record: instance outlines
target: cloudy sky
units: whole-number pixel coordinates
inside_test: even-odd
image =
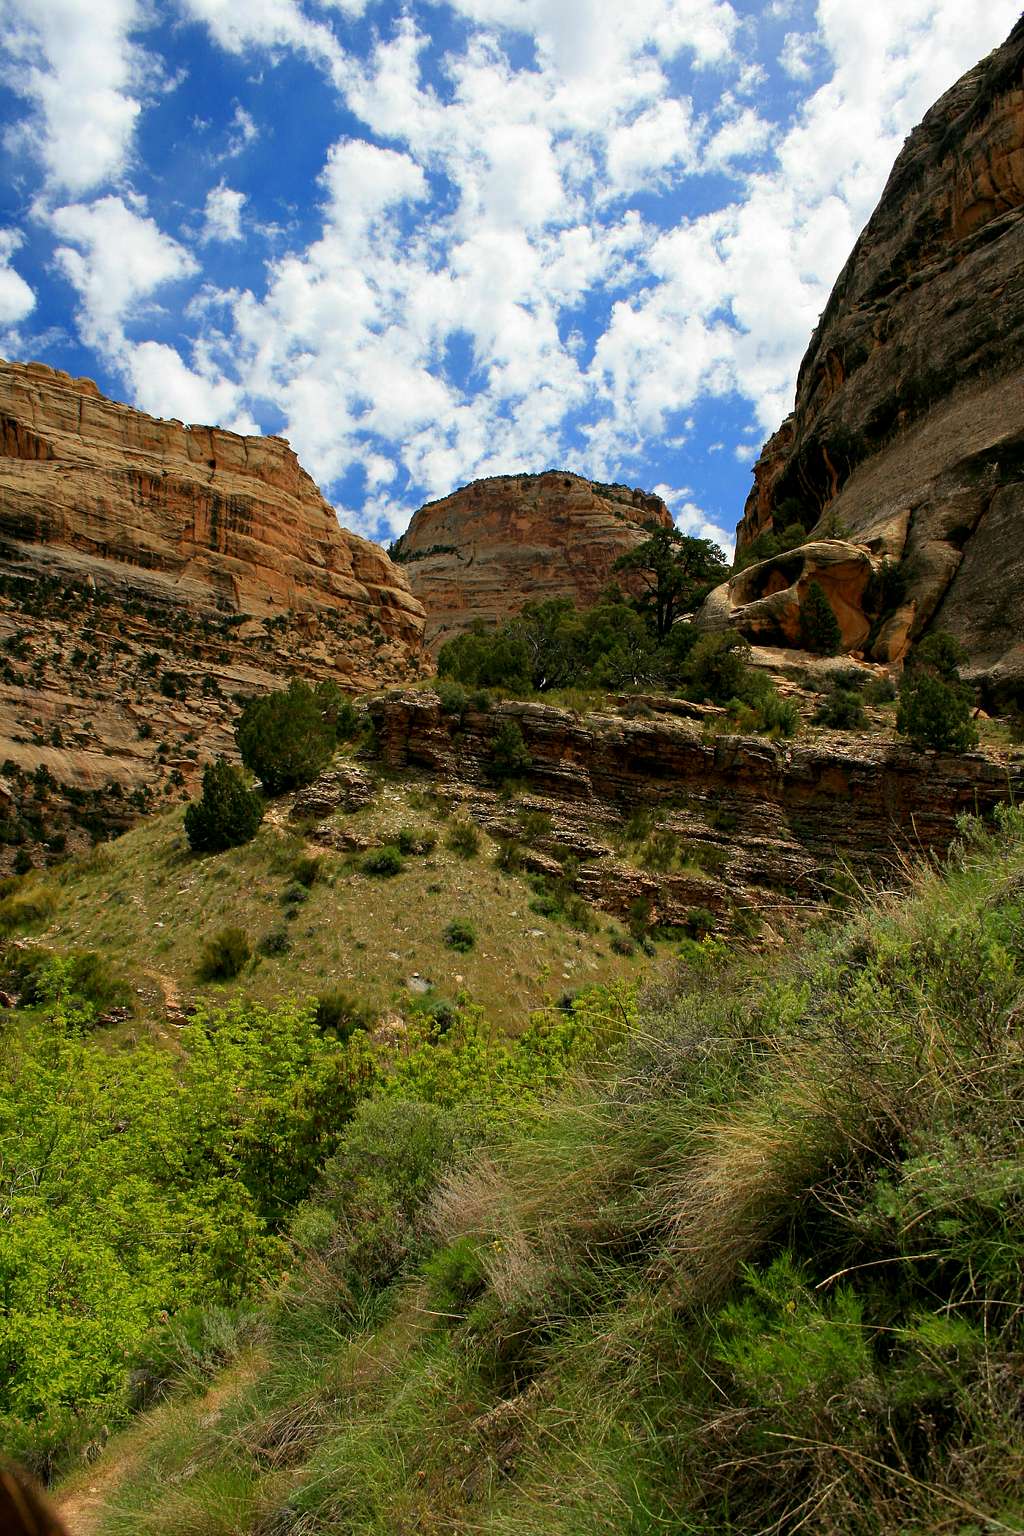
[[[685,529],[732,536],[759,445],[790,408],[797,366],[833,281],[878,197],[902,140],[937,96],[1011,30],[1021,0],[405,0],[1,0],[0,352],[89,374],[109,393],[159,415],[286,435],[350,528],[384,539],[402,530],[415,506],[479,475],[555,466],[661,490]]]

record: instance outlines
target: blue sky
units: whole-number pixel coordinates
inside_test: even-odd
[[[416,506],[480,475],[557,466],[660,490],[683,528],[731,541],[759,446],[790,408],[797,367],[816,319],[905,137],[935,98],[1011,30],[1018,0],[371,0],[1,0],[0,352],[91,375],[105,391],[155,414],[286,435],[350,528],[384,540],[401,531]]]

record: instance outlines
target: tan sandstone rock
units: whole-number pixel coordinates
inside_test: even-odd
[[[423,611],[382,549],[345,531],[286,443],[154,419],[101,396],[95,385],[37,364],[0,364],[0,757],[12,802],[1,810],[9,835],[0,849],[0,871],[15,857],[11,837],[25,837],[34,856],[80,846],[93,834],[117,831],[150,806],[194,792],[204,760],[233,750],[233,725],[241,699],[299,675],[354,690],[414,678],[422,666]]]
[[[566,596],[582,606],[592,605],[612,578],[613,562],[645,539],[645,522],[672,527],[671,514],[659,497],[618,485],[602,485],[564,471],[483,479],[419,510],[394,552],[413,591],[427,611],[426,645],[435,653],[446,640],[469,629],[477,619],[492,625],[518,613],[527,601]]]
[[[877,208],[837,282],[800,370],[794,412],[764,447],[738,534],[738,548],[800,516],[816,541],[829,534],[861,547],[876,566],[885,558],[898,561],[906,590],[886,611],[865,613],[873,658],[895,660],[931,626],[951,630],[967,648],[974,674],[1006,693],[1024,687],[1024,20],[1003,45],[961,79],[931,110],[906,143]],[[763,610],[744,602],[748,573],[744,571],[705,611],[709,622],[720,622],[727,608],[740,628],[763,634]],[[793,566],[789,555],[775,558],[753,583],[768,586]]]

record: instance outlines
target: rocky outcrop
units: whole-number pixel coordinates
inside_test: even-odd
[[[360,681],[380,681],[383,673],[400,675],[419,651],[423,615],[406,582],[379,547],[339,528],[336,515],[283,438],[242,436],[217,429],[155,419],[103,397],[93,383],[32,363],[0,365],[0,530],[12,558],[33,561],[150,597],[171,599],[199,609],[261,615],[326,612],[380,627],[384,647],[351,645],[338,663]]]
[[[886,561],[897,564],[900,580],[889,583],[889,607],[850,627],[849,644],[881,660],[896,659],[931,626],[949,629],[967,646],[973,672],[1005,690],[1024,687],[1024,204],[1024,27],[1020,22],[1006,43],[966,75],[933,107],[899,156],[882,198],[836,285],[800,370],[794,412],[763,449],[737,538],[741,553],[761,535],[800,521],[818,543],[832,536],[859,547],[877,570]],[[792,569],[791,556],[775,557],[756,578],[743,571],[707,611],[719,622],[728,611],[739,628],[763,635],[764,610],[747,608],[750,583],[764,591]]]
[[[579,864],[575,888],[593,904],[625,917],[637,901],[649,906],[651,922],[691,925],[695,912],[713,912],[719,928],[749,930],[750,915],[785,918],[849,885],[850,872],[862,879],[889,869],[902,853],[944,853],[956,833],[960,813],[983,813],[1024,790],[1024,769],[974,753],[961,756],[923,753],[875,736],[821,735],[804,746],[748,736],[705,733],[673,714],[649,711],[649,718],[576,713],[535,703],[504,703],[485,713],[470,711],[460,718],[444,714],[437,695],[429,692],[400,692],[370,701],[370,709],[384,763],[396,768],[420,766],[457,791],[472,815],[496,835],[516,836],[516,815],[488,783],[494,738],[504,720],[516,721],[531,759],[518,802],[522,808],[548,811],[551,827],[538,849],[525,853],[526,867],[562,877],[567,854]],[[646,870],[642,853],[623,858],[623,830],[645,809],[658,829],[675,839],[676,858]]]
[[[298,674],[353,690],[414,678],[422,664],[423,612],[403,577],[380,548],[345,531],[285,442],[153,419],[103,397],[94,384],[38,365],[0,364],[0,758],[12,803],[0,817],[0,871],[18,846],[61,850],[91,833],[118,829],[153,803],[190,793],[206,758],[232,749],[232,727],[239,700]]]
[[[427,613],[426,642],[432,651],[479,620],[492,625],[517,614],[528,601],[567,596],[582,607],[593,604],[611,580],[614,561],[643,540],[645,522],[672,527],[671,515],[660,497],[621,485],[599,484],[565,472],[503,476],[477,481],[419,510],[392,551]]]

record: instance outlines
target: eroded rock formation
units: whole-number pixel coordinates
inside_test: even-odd
[[[584,716],[538,703],[504,703],[485,713],[446,716],[432,692],[399,692],[370,702],[383,761],[392,767],[419,766],[457,790],[470,812],[495,835],[517,836],[516,815],[489,784],[494,737],[505,719],[517,722],[532,761],[518,804],[550,814],[551,826],[537,852],[526,853],[527,867],[561,878],[566,852],[580,864],[575,888],[593,904],[624,918],[637,900],[649,905],[650,921],[686,926],[695,910],[711,912],[722,929],[747,928],[750,914],[787,918],[848,884],[850,869],[860,878],[883,872],[903,853],[943,852],[954,838],[959,813],[982,813],[1024,790],[1024,770],[975,753],[963,755],[924,753],[876,736],[822,735],[804,745],[729,734],[707,734],[675,714],[648,711],[645,719],[598,713]],[[678,838],[684,867],[650,873],[622,856],[621,832],[629,818],[646,807]]]
[[[1005,43],[941,97],[906,143],[878,206],[838,280],[800,370],[794,412],[764,447],[737,537],[741,552],[759,536],[800,520],[819,545],[831,535],[857,547],[876,572],[887,562],[898,565],[899,580],[888,582],[888,605],[863,608],[863,623],[843,622],[846,643],[880,660],[896,659],[931,626],[950,630],[966,645],[974,674],[1006,693],[1024,684],[1024,20]],[[791,633],[791,603],[765,610],[764,595],[793,570],[793,555],[777,556],[756,577],[746,570],[716,594],[705,615],[710,622],[731,621],[755,638],[786,639]],[[813,549],[804,552],[800,590],[816,575],[828,589],[830,572]]]
[[[503,476],[477,481],[419,510],[393,552],[427,613],[426,642],[435,654],[446,639],[469,629],[476,620],[495,624],[519,612],[527,601],[566,596],[584,607],[593,603],[611,579],[614,560],[643,540],[646,521],[671,527],[672,517],[659,497],[620,485],[599,484],[565,472]]]
[[[39,845],[88,828],[118,827],[158,798],[189,793],[205,758],[230,748],[238,698],[279,685],[292,674],[331,679],[349,691],[411,679],[421,667],[423,612],[403,577],[380,548],[345,531],[285,441],[154,419],[101,396],[95,385],[37,364],[0,364],[0,755],[10,803],[0,829]]]

